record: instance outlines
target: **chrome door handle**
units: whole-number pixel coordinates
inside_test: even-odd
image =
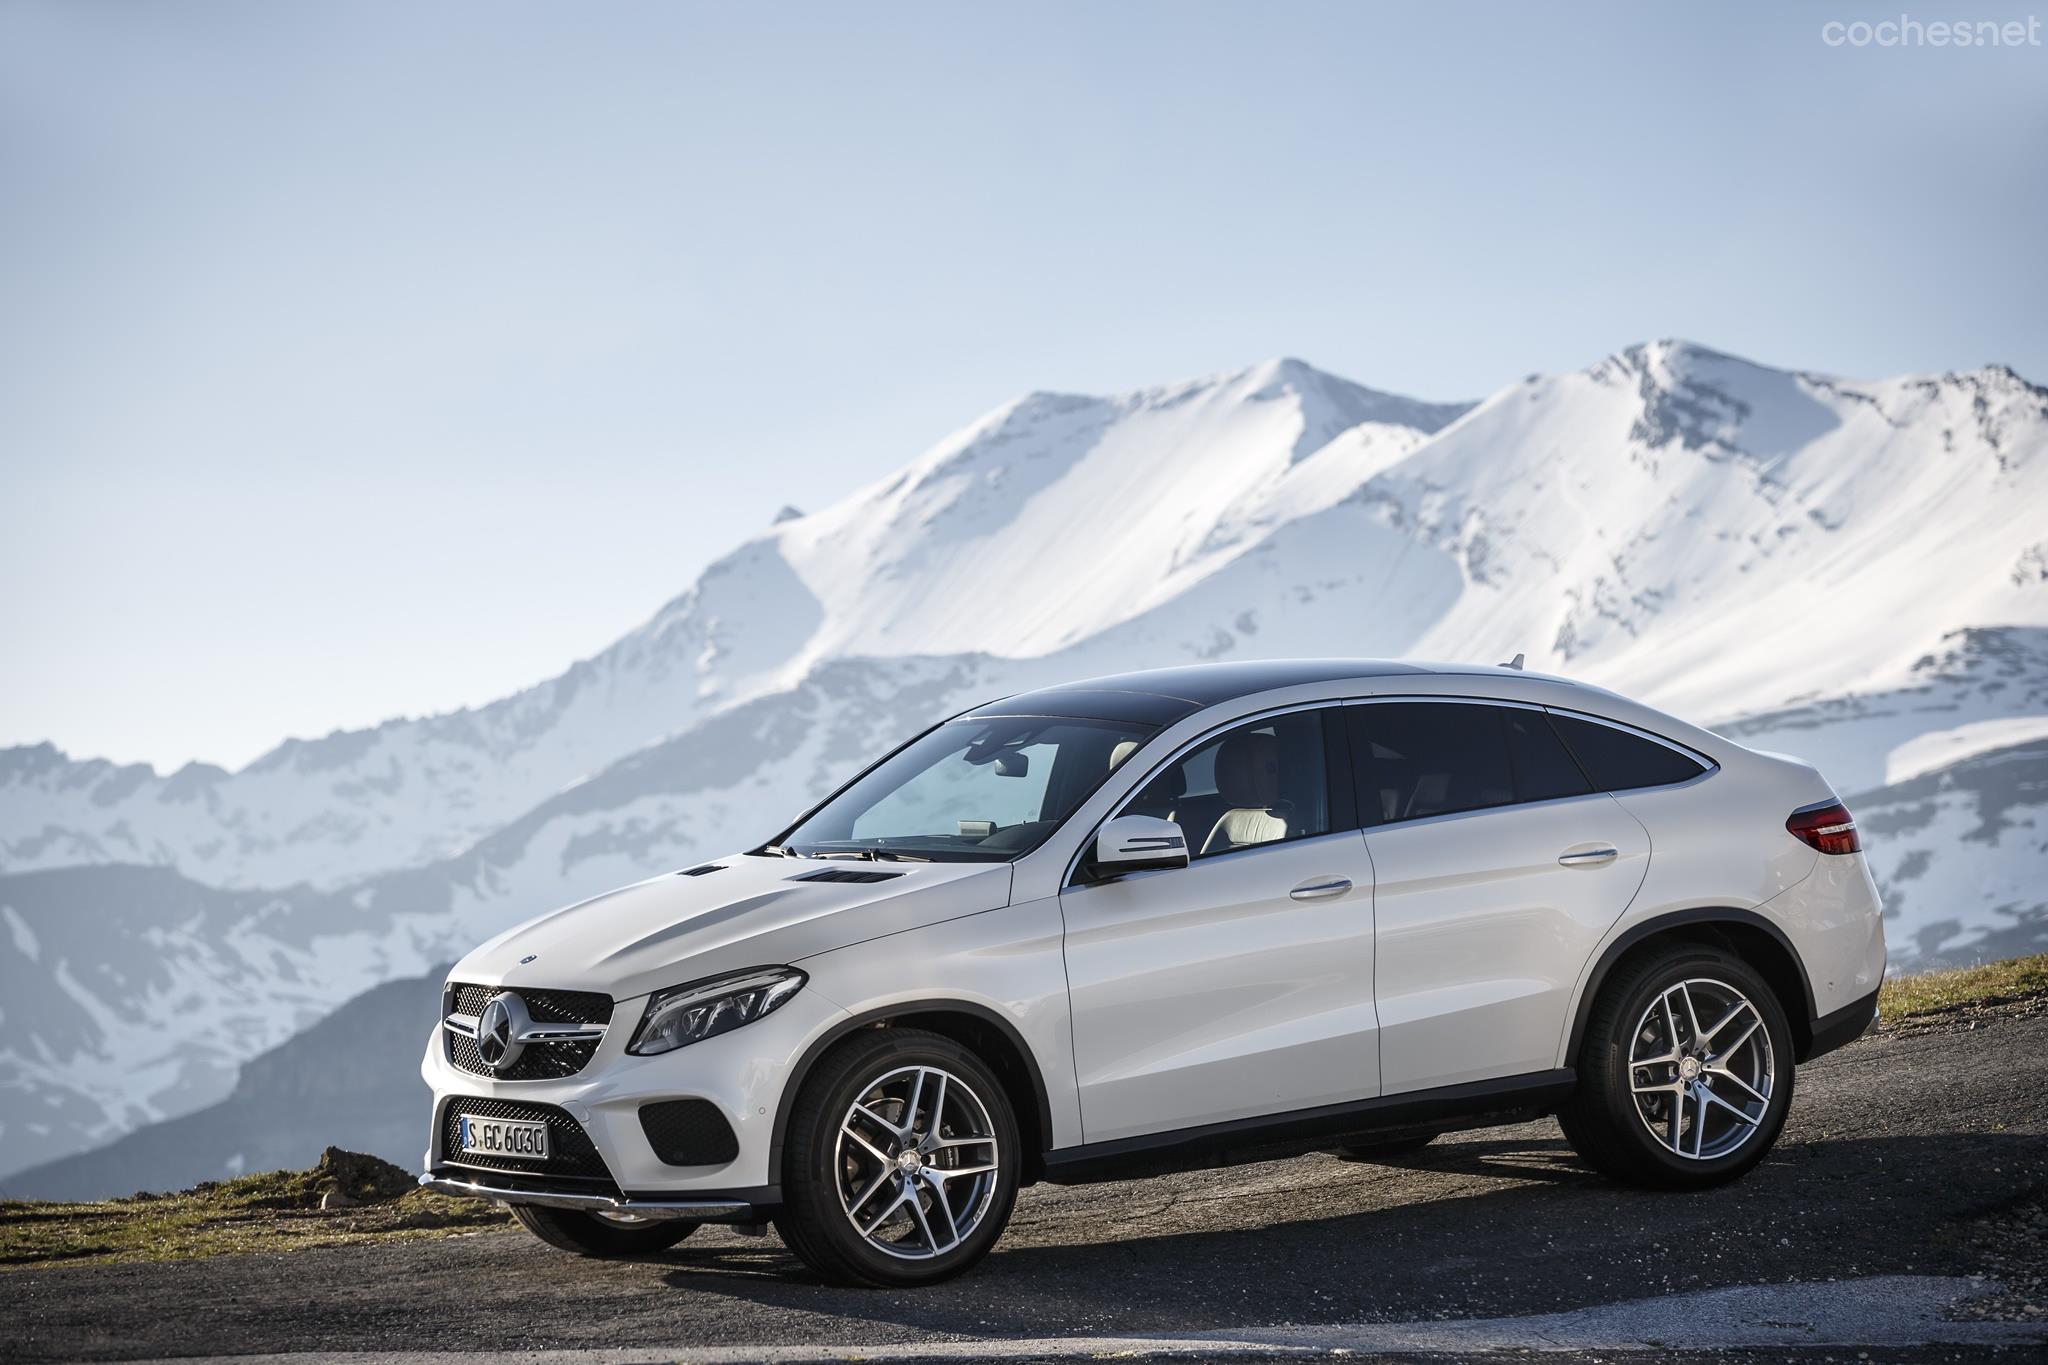
[[[1561,866],[1587,866],[1604,864],[1618,859],[1618,850],[1613,847],[1600,847],[1568,852],[1560,855],[1557,860]]]
[[[1349,879],[1338,878],[1305,882],[1290,890],[1290,897],[1298,901],[1308,901],[1328,899],[1340,896],[1352,889],[1353,884]]]

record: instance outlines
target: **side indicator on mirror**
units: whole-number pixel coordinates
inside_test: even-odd
[[[1094,862],[1102,872],[1111,874],[1187,866],[1190,860],[1185,834],[1175,822],[1152,816],[1125,815],[1114,818],[1103,825],[1097,835]]]

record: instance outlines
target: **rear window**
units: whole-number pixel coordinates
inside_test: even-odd
[[[1687,755],[1656,741],[1600,723],[1554,712],[1550,715],[1558,733],[1598,788],[1611,792],[1685,782],[1708,770],[1705,765]]]

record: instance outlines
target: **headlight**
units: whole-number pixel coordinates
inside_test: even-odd
[[[632,1055],[662,1054],[729,1031],[764,1017],[792,997],[808,979],[803,971],[784,966],[753,969],[657,992],[650,997],[646,1012],[627,1050]]]

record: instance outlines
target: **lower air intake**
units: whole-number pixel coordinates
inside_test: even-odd
[[[449,1165],[519,1173],[603,1185],[608,1193],[617,1190],[609,1171],[586,1131],[562,1109],[551,1105],[457,1096],[445,1101],[441,1119],[443,1161]],[[544,1161],[461,1151],[459,1121],[464,1114],[476,1117],[541,1122],[548,1128],[550,1156]]]
[[[686,1099],[646,1105],[639,1110],[640,1122],[654,1152],[665,1164],[676,1166],[706,1166],[727,1164],[739,1155],[738,1141],[724,1115],[712,1102],[702,1099]]]

